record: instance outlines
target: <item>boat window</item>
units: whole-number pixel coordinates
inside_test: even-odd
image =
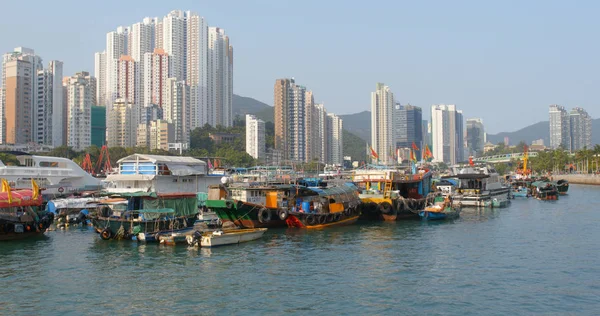
[[[39,163],[39,167],[58,167],[58,162],[41,161]]]

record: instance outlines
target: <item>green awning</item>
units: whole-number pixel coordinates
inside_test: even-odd
[[[146,209],[136,210],[133,212],[144,213],[155,213],[170,214],[175,213],[175,210],[170,208],[164,208],[160,209]]]

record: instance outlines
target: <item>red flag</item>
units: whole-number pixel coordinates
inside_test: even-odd
[[[474,166],[473,158],[471,155],[469,158],[469,164],[470,166]]]
[[[412,149],[410,153],[410,160],[414,162],[417,162],[416,155],[415,157],[415,153]]]
[[[208,167],[209,169],[213,169],[213,166],[209,158],[208,161]]]
[[[375,152],[375,151],[371,146],[370,148],[371,152],[371,156],[376,159],[378,159],[379,158],[377,152]]]
[[[425,148],[423,152],[423,156],[424,160],[426,160],[432,158],[433,158],[432,154],[428,146],[429,145],[425,145]]]
[[[415,143],[416,142],[412,142],[412,149],[415,151],[419,151],[419,149]]]

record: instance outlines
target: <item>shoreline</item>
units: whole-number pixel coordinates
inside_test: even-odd
[[[600,175],[590,175],[574,174],[570,174],[568,175],[553,175],[552,178],[556,181],[562,179],[569,181],[569,183],[576,184],[581,184],[600,185]]]

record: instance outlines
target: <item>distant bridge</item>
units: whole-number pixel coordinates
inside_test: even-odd
[[[504,163],[509,162],[512,160],[522,160],[524,155],[524,153],[514,153],[512,154],[507,154],[488,156],[478,157],[473,159],[474,162],[497,163]],[[536,152],[529,152],[528,155],[531,159],[531,157],[536,157],[538,153]]]

